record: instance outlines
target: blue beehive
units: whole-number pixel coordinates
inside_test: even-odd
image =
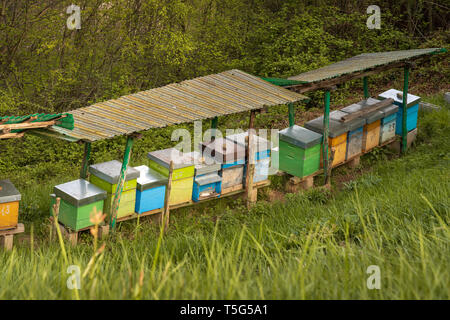
[[[165,193],[168,180],[169,179],[156,171],[144,165],[134,168],[139,171],[140,175],[137,181],[136,201],[135,210],[138,214],[162,208],[164,207]]]
[[[220,197],[222,182],[222,178],[219,173],[221,169],[221,164],[215,162],[215,160],[209,157],[202,157],[199,152],[193,151],[195,152],[188,153],[192,160],[195,165],[195,175],[193,187],[192,199],[196,202],[205,199],[213,197]]]
[[[194,179],[193,194],[192,199],[197,202],[201,200],[206,199],[213,197],[219,197],[221,192],[221,188],[222,178],[218,173],[211,173],[203,175],[197,176]]]
[[[385,99],[390,98],[394,100],[395,105],[399,106],[398,110],[396,114],[396,131],[395,131],[397,135],[402,135],[402,130],[403,104],[403,92],[393,89],[384,92],[379,95],[379,99]],[[413,130],[417,127],[418,113],[419,107],[420,97],[408,93],[407,98],[407,132]]]

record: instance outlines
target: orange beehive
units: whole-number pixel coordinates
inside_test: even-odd
[[[21,196],[19,192],[9,180],[1,180],[0,183],[0,230],[11,229],[16,227],[18,222],[19,202],[21,200]]]
[[[362,116],[366,121],[366,125],[364,126],[363,137],[363,152],[366,152],[379,145],[380,137],[381,120],[384,115],[382,111],[376,110],[377,111],[370,112]],[[367,98],[369,99],[358,102],[358,105],[361,105],[362,109],[368,108],[368,107],[381,101],[376,99],[371,98]]]
[[[330,157],[333,150],[334,152],[333,160],[330,166],[335,166],[345,161],[346,156],[347,142],[347,134],[349,130],[348,125],[338,121],[332,119],[331,117],[332,113],[330,113],[329,128],[329,137],[328,141],[329,147],[328,149]],[[323,134],[323,116],[320,117],[305,123],[305,128],[314,131],[318,133]],[[323,161],[323,153],[321,150],[321,168]]]

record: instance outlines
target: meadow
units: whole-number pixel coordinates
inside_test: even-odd
[[[352,169],[343,166],[334,171],[331,191],[317,188],[295,194],[284,194],[285,176],[271,176],[272,185],[261,192],[258,203],[248,212],[242,197],[222,199],[197,206],[172,211],[170,228],[164,234],[158,224],[148,219],[135,220],[119,224],[117,230],[105,240],[93,243],[92,236],[85,233],[77,247],[50,238],[48,193],[54,185],[78,175],[79,165],[68,166],[61,162],[18,168],[5,174],[19,184],[23,193],[21,220],[26,223],[27,231],[11,252],[0,251],[0,299],[450,299],[450,281],[450,165],[450,106],[444,102],[442,93],[424,98],[442,107],[440,111],[420,112],[418,140],[403,157],[398,157],[384,147],[362,157],[360,168]],[[69,276],[66,269],[71,265],[79,266],[81,273],[81,290],[69,290],[66,284]],[[380,271],[380,289],[369,289],[367,267],[377,265]],[[142,160],[138,145],[135,162]]]

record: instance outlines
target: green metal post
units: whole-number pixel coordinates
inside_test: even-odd
[[[212,117],[211,124],[211,129],[213,129],[212,132],[211,140],[214,140],[216,135],[216,131],[218,124],[218,117],[214,117],[213,119]]]
[[[325,178],[325,184],[327,183],[328,179],[328,169],[329,165],[328,152],[328,144],[329,128],[329,124],[330,102],[330,92],[328,89],[325,93],[324,101],[325,107],[323,121],[323,129],[324,127],[323,136],[323,167]]]
[[[364,99],[368,99],[370,97],[369,93],[368,82],[368,78],[366,75],[364,78],[363,76],[363,81],[364,95]]]
[[[404,68],[404,86],[403,91],[402,120],[402,153],[405,153],[407,149],[407,98],[408,92],[409,72],[410,68],[407,64]]]
[[[291,102],[290,104],[289,102],[288,107],[289,121],[289,125],[290,127],[294,125],[295,123],[295,113],[294,106]]]
[[[85,142],[84,145],[84,156],[81,169],[80,177],[83,179],[87,179],[88,174],[88,170],[91,152],[91,143],[89,142]]]
[[[113,204],[110,215],[110,225],[111,229],[114,229],[116,222],[117,216],[117,212],[119,207],[121,195],[123,190],[124,183],[126,178],[126,171],[128,167],[129,162],[134,141],[134,137],[128,136],[121,169],[119,179],[115,193],[114,198]]]

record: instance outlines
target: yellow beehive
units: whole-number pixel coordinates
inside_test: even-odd
[[[19,192],[9,180],[1,180],[0,183],[0,230],[11,229],[16,227],[18,222],[19,204],[20,199],[21,201],[21,196]]]
[[[363,139],[363,151],[366,152],[375,147],[379,145],[380,137],[380,128],[381,120],[377,120],[377,121],[367,124],[364,126]]]
[[[335,166],[339,164],[344,162],[346,158],[347,140],[347,133],[345,133],[333,138],[329,137],[329,146],[328,150],[329,156],[331,156],[331,152],[334,152],[333,162],[332,160],[331,166]],[[323,167],[323,150],[321,150],[321,154],[320,163],[321,167]]]

